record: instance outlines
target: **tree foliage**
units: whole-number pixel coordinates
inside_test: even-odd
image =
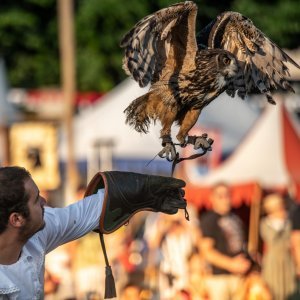
[[[288,48],[292,49],[300,47],[300,4],[299,0],[252,0],[251,2],[248,0],[235,0],[232,6],[232,9],[238,11],[251,19],[257,27],[273,40],[276,43],[282,47],[280,48]]]
[[[149,10],[147,1],[127,1],[111,0],[107,1],[91,0],[87,1],[81,0],[77,2],[76,16],[77,48],[78,84],[80,88],[85,90],[89,89],[104,90],[108,90],[123,79],[124,77],[121,67],[123,53],[119,45],[122,37],[126,30],[144,15]]]
[[[142,17],[178,1],[164,0],[150,0],[146,1],[134,0],[121,1],[117,0],[74,0],[75,18],[77,80],[78,90],[84,91],[88,90],[107,91],[124,79],[125,75],[121,67],[123,53],[119,45],[122,36]],[[46,86],[58,86],[60,82],[59,49],[58,44],[57,7],[56,0],[0,0],[0,54],[5,58],[11,85],[16,87],[35,88]],[[196,0],[199,7],[198,16],[198,30],[206,25],[218,14],[225,10],[236,10],[251,18],[258,27],[282,47],[295,48],[299,46],[300,34],[300,19],[299,0],[229,0],[225,1],[213,0]]]
[[[24,0],[19,1],[1,0],[0,5],[0,54],[4,57],[8,69],[9,79],[12,86],[16,86],[30,88],[41,86],[46,86],[57,85],[59,78],[59,67],[57,37],[57,32],[56,9],[55,0]]]

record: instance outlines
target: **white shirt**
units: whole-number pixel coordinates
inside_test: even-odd
[[[45,221],[45,225],[44,229],[38,232],[30,238],[24,246],[20,258],[16,263],[9,265],[0,265],[0,300],[8,299],[13,300],[34,300],[43,299],[44,295],[44,271],[45,255],[59,246],[63,244],[76,239],[95,229],[99,226],[99,218],[101,213],[104,195],[104,190],[100,189],[97,194],[89,196],[65,208],[55,208],[45,207],[45,212],[44,217]]]

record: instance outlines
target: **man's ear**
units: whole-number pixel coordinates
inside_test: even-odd
[[[25,218],[19,213],[14,212],[10,214],[9,219],[9,223],[12,227],[16,227],[17,228],[22,227],[25,223]]]

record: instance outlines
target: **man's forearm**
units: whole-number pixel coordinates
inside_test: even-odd
[[[68,206],[63,208],[45,208],[45,219],[46,225],[44,229],[38,233],[44,245],[46,253],[65,243],[75,240],[93,230],[99,227],[99,218],[101,213],[103,201],[103,190],[99,190],[98,193],[87,197]]]
[[[211,249],[205,253],[205,257],[208,262],[212,265],[214,266],[228,271],[231,272],[231,270],[232,258],[228,256],[224,255],[218,251],[214,249]]]

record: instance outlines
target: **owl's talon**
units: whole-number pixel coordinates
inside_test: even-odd
[[[196,150],[201,148],[204,151],[211,151],[212,149],[213,139],[207,137],[209,136],[205,133],[200,136],[188,136],[188,140],[187,143],[192,144],[194,145],[194,149]]]
[[[164,158],[165,158],[169,161],[174,161],[176,158],[176,151],[175,147],[173,143],[166,143],[164,147],[158,154],[159,157]]]

